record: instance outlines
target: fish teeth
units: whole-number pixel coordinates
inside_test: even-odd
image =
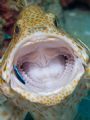
[[[73,60],[70,60],[70,58],[66,60],[65,70],[64,70],[63,74],[60,79],[60,81],[64,81],[62,80],[67,78],[68,80],[68,76],[69,77],[71,72],[73,68],[74,62]]]
[[[33,86],[37,86],[35,87],[39,88],[42,87],[42,83],[41,86],[39,82],[34,80],[35,79],[32,80],[23,70],[21,73],[23,77],[24,78],[27,85],[29,85],[29,87]],[[39,86],[40,86],[41,87],[39,87]]]
[[[66,51],[64,51],[60,53],[58,57],[59,57],[59,61],[61,65],[60,66],[60,68],[56,67],[56,63],[58,63],[58,61],[55,61],[55,65],[56,69],[52,67],[49,71],[49,69],[44,69],[46,70],[42,69],[38,74],[38,69],[35,68],[38,67],[39,67],[37,63],[37,59],[35,59],[34,63],[32,60],[31,62],[26,58],[24,58],[19,61],[18,61],[17,65],[21,74],[25,81],[25,84],[28,90],[29,89],[31,91],[38,92],[42,92],[43,90],[47,91],[51,90],[55,89],[54,90],[59,88],[62,87],[68,83],[69,77],[71,74],[73,69],[74,63],[74,58],[70,55],[66,53],[64,52]],[[43,63],[41,60],[40,65],[41,65],[45,64],[46,66],[47,61],[43,61]],[[62,67],[64,66],[63,70],[61,74],[60,73],[59,69],[60,70],[62,70],[61,66]],[[45,56],[42,57],[41,55],[42,60],[46,59],[45,58]],[[32,71],[33,67],[35,69],[34,72]],[[60,61],[64,61],[64,63],[63,63]],[[53,66],[53,63],[50,65]],[[29,61],[29,63],[26,62]],[[59,75],[58,72],[58,71],[59,71]],[[47,75],[46,73],[47,71]],[[39,74],[40,72],[40,76]],[[44,81],[43,79],[44,77]],[[58,64],[57,65],[58,67]],[[53,74],[54,73],[56,74]],[[45,75],[47,76],[44,76]],[[55,77],[57,78],[54,78]]]

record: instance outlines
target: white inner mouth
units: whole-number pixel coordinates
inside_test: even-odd
[[[73,52],[73,49],[71,48],[69,44],[68,44],[64,41],[53,41],[52,43],[50,42],[44,42],[46,43],[41,42],[36,44],[31,45],[30,43],[22,45],[22,47],[20,48],[15,56],[14,63],[17,67],[25,82],[25,87],[31,92],[44,94],[51,93],[55,91],[59,90],[69,84],[70,84],[71,81],[73,81],[76,74],[78,64],[77,59]]]
[[[20,72],[25,81],[26,85],[29,89],[34,91],[37,92],[43,92],[41,91],[48,92],[54,91],[59,88],[66,85],[69,80],[68,80],[70,75],[71,75],[73,71],[74,63],[75,62],[73,57],[70,57],[70,56],[66,54],[66,55],[61,52],[60,54],[58,49],[56,54],[55,51],[55,47],[53,51],[53,49],[44,49],[38,50],[32,53],[27,55],[20,58],[17,65]]]

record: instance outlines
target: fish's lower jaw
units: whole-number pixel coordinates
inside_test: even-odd
[[[42,104],[46,106],[50,106],[54,105],[59,104],[63,101],[74,92],[76,87],[77,87],[79,82],[81,81],[79,80],[75,80],[69,85],[68,85],[60,90],[52,93],[51,95],[42,95],[34,94],[33,92],[33,94],[26,90],[22,87],[19,86],[19,83],[16,82],[18,81],[14,82],[15,79],[14,78],[11,84],[11,88],[12,87],[14,91],[18,91],[16,92],[21,95],[24,99],[25,101],[29,101],[30,102]],[[78,100],[76,104],[81,101]],[[29,105],[26,107],[31,107]],[[21,106],[20,104],[19,106]]]
[[[36,36],[32,36],[31,38],[24,39],[26,40],[22,43],[19,43],[10,57],[13,58],[12,61],[11,65],[12,67],[10,80],[11,78],[10,84],[11,82],[11,88],[22,96],[27,100],[32,101],[30,102],[35,102],[47,105],[54,105],[58,103],[64,99],[71,94],[72,94],[78,84],[79,81],[84,72],[84,68],[80,59],[78,55],[76,57],[76,54],[74,50],[73,44],[68,42],[68,40],[63,40],[56,36],[49,35],[39,36],[39,34],[36,38]],[[32,42],[33,41],[35,41],[36,39],[36,42]],[[30,40],[30,39],[33,40],[31,41]]]

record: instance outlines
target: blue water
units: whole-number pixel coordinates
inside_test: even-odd
[[[90,91],[88,95],[88,96],[83,99],[79,105],[78,112],[77,116],[76,116],[75,120],[90,120]]]

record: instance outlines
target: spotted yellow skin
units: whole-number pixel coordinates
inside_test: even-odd
[[[77,94],[77,89],[75,94],[73,98],[73,96],[72,92],[73,92],[76,86],[79,91],[86,91],[87,87],[87,86],[84,81],[85,80],[80,81],[74,80],[74,81],[71,86],[68,86],[68,87],[64,89],[63,94],[59,93],[51,96],[37,97],[32,96],[28,91],[27,94],[24,90],[19,88],[19,87],[20,86],[16,87],[17,93],[11,89],[10,85],[8,81],[9,80],[9,76],[8,75],[6,76],[7,80],[3,80],[2,78],[2,74],[5,72],[9,71],[9,69],[8,65],[10,61],[10,55],[11,51],[13,51],[18,43],[24,39],[22,38],[24,38],[29,35],[32,35],[37,32],[43,32],[49,34],[66,37],[71,40],[71,42],[75,45],[75,49],[79,56],[84,62],[88,67],[89,56],[88,58],[88,51],[85,47],[75,40],[60,28],[58,28],[55,24],[55,17],[53,14],[49,13],[45,13],[40,7],[33,5],[25,8],[22,11],[19,16],[14,28],[14,33],[13,38],[9,46],[2,59],[1,65],[1,69],[0,74],[1,72],[0,85],[1,91],[3,95],[7,96],[8,100],[12,103],[10,103],[12,107],[12,112],[13,110],[16,112],[15,114],[15,118],[18,110],[15,111],[14,107],[12,106],[16,106],[19,107],[20,113],[18,116],[17,120],[20,120],[21,118],[22,110],[25,112],[29,110],[29,108],[26,106],[32,106],[30,107],[30,111],[36,119],[37,120],[45,120],[45,112],[47,109],[47,114],[50,112],[51,116],[47,115],[47,116],[47,120],[67,120],[68,115],[69,116],[68,120],[72,120],[72,119],[74,115],[71,116],[71,113],[66,112],[66,110],[72,112],[72,108],[75,110],[76,105],[86,93],[87,92],[80,93],[82,92],[78,92]],[[61,114],[60,118],[56,117],[58,116],[56,110],[57,112],[60,108],[56,106],[50,107],[41,106],[35,103],[38,103],[50,106],[52,105],[59,104],[59,107],[60,105],[63,112],[64,112],[63,115]],[[19,33],[15,33],[16,26],[20,27],[19,28]],[[90,68],[85,67],[87,73],[90,74]],[[36,43],[41,41],[30,41],[35,44]],[[30,96],[31,104],[30,101],[26,101]],[[12,116],[11,114],[10,119],[12,120]],[[41,109],[41,112],[39,112],[39,109]],[[43,114],[40,113],[43,111]],[[20,95],[18,94],[19,92],[20,94]],[[70,96],[70,97],[67,96],[71,95]],[[5,103],[8,104],[8,102]],[[70,100],[71,102],[68,101]],[[9,119],[4,119],[7,120]],[[13,119],[14,120],[14,116]]]
[[[51,33],[57,35],[66,36],[71,39],[71,40],[73,43],[78,45],[79,46],[79,43],[75,43],[77,42],[70,36],[65,32],[64,32],[62,28],[57,28],[59,27],[55,26],[54,20],[55,22],[55,16],[51,13],[46,13],[39,7],[34,5],[33,7],[33,5],[25,8],[24,9],[19,16],[18,19],[17,23],[14,25],[16,26],[18,25],[20,30],[19,34],[15,34],[13,35],[13,39],[8,49],[4,55],[2,62],[2,66],[5,65],[5,61],[7,60],[9,55],[10,55],[10,53],[17,43],[23,40],[23,38],[27,36],[27,35],[31,35],[35,33],[36,32],[41,31],[39,32]],[[85,61],[87,64],[88,60],[87,51],[82,45],[82,48],[80,44],[80,46],[81,47],[76,47],[76,49],[80,55],[82,59],[86,60]],[[82,51],[81,50],[85,53],[84,54],[84,55],[80,52]],[[85,54],[86,55],[85,58],[84,57]],[[34,42],[36,42],[35,40]]]

